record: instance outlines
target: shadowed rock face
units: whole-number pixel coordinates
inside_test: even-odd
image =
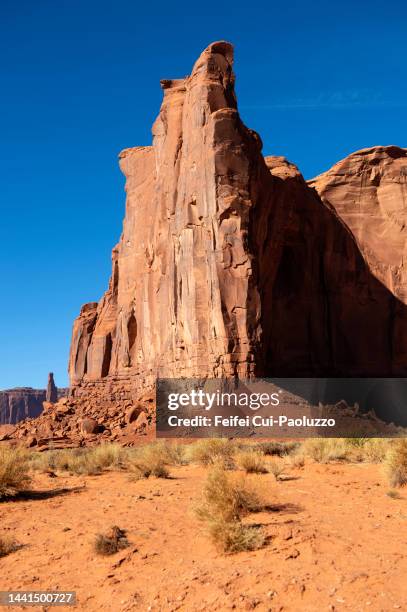
[[[393,146],[362,149],[334,165],[331,169],[309,182],[317,190],[323,201],[332,206],[351,230],[373,274],[393,293],[403,302],[407,303],[407,268],[405,264],[407,249],[406,237],[407,211],[407,150]]]
[[[262,158],[260,136],[243,125],[238,113],[234,91],[233,52],[231,44],[218,41],[204,50],[187,79],[161,81],[165,99],[153,128],[153,146],[125,149],[120,155],[120,166],[126,177],[126,210],[122,236],[112,255],[112,273],[109,288],[98,304],[86,304],[74,324],[69,370],[75,394],[121,398],[151,384],[156,376],[284,375],[289,376],[376,376],[406,375],[407,365],[407,319],[402,281],[390,280],[381,267],[382,263],[396,280],[405,247],[398,215],[405,205],[403,150],[380,147],[353,155],[308,185],[294,165],[279,157]],[[368,211],[371,218],[390,216],[398,231],[393,236],[391,262],[382,249],[371,247],[368,237],[378,229],[364,220]],[[354,226],[350,202],[357,192],[359,223]],[[367,158],[375,170],[365,171]],[[357,180],[366,187],[357,191]],[[346,171],[334,170],[342,163]]]

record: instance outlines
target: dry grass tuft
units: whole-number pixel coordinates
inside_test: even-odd
[[[247,550],[253,550],[262,546],[265,540],[263,530],[255,526],[243,525],[241,521],[244,516],[251,512],[258,512],[264,507],[264,503],[255,487],[242,474],[232,474],[219,467],[215,467],[209,473],[203,490],[202,499],[199,505],[194,509],[199,520],[205,523],[208,534],[215,545],[224,552],[235,552]]]
[[[234,443],[224,438],[207,438],[209,439],[204,439],[188,446],[188,454],[190,461],[206,466],[217,464],[221,464],[226,468],[230,468],[234,466],[234,456],[236,451],[236,447]]]
[[[106,534],[97,534],[94,544],[94,549],[97,554],[105,556],[112,555],[129,546],[129,542],[127,539],[125,531],[114,525]]]
[[[265,442],[260,442],[256,445],[257,449],[265,455],[274,456],[278,456],[283,457],[289,455],[295,451],[299,448],[299,442],[287,442],[267,441],[263,441]]]
[[[253,485],[243,474],[231,474],[219,467],[215,467],[209,473],[203,491],[202,500],[200,504],[195,510],[196,514],[200,520],[214,522],[221,520],[228,521],[232,521],[239,520],[248,513],[260,511],[264,506],[258,490]]]
[[[305,458],[304,454],[300,451],[289,456],[288,461],[289,465],[293,468],[300,469],[304,467],[305,463]]]
[[[136,479],[147,478],[152,476],[159,478],[169,478],[169,471],[167,467],[171,460],[171,458],[168,453],[168,449],[166,443],[154,443],[138,448],[128,461],[129,468],[132,474]]]
[[[89,475],[94,475],[102,473],[105,469],[118,469],[123,467],[126,457],[126,450],[117,444],[111,443],[106,443],[95,447],[83,449],[85,448],[57,450],[48,451],[40,454],[32,452],[31,465],[33,469],[45,471],[66,471],[72,474]]]
[[[363,448],[363,461],[370,463],[380,463],[384,461],[386,454],[389,449],[391,445],[391,441],[387,439],[377,438],[369,438],[366,442]]]
[[[328,463],[331,461],[342,461],[348,458],[349,454],[349,447],[344,439],[326,438],[310,438],[305,441],[302,447],[304,454],[308,455],[310,458],[319,463]]]
[[[264,474],[268,472],[268,470],[264,459],[264,455],[254,450],[249,450],[240,452],[236,455],[237,465],[248,473]]]
[[[276,481],[280,479],[280,478],[283,474],[286,468],[286,463],[280,460],[275,459],[271,461],[270,461],[268,465],[269,470],[273,475],[275,477]]]
[[[265,541],[264,529],[254,525],[246,525],[237,521],[225,521],[219,520],[214,522],[209,522],[207,530],[212,541],[219,550],[226,553],[235,553],[245,551],[251,551],[256,550],[262,547]]]
[[[407,439],[397,439],[391,446],[386,455],[384,462],[384,469],[388,480],[391,487],[400,487],[407,484]]]
[[[29,473],[29,461],[27,452],[19,449],[15,449],[4,446],[0,446],[0,500],[17,495],[21,491],[27,488],[30,481]]]
[[[20,548],[20,545],[15,542],[14,540],[7,538],[0,537],[0,558],[4,557],[17,550]]]

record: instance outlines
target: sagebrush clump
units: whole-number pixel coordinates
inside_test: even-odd
[[[200,503],[195,507],[195,512],[199,520],[203,522],[210,537],[214,544],[224,552],[236,552],[246,550],[253,550],[263,545],[264,539],[264,533],[262,529],[252,525],[246,525],[242,523],[242,518],[252,512],[258,512],[264,508],[264,504],[258,491],[245,476],[228,472],[218,466],[210,470],[205,484]]]
[[[285,457],[285,456],[289,455],[298,449],[300,445],[298,442],[288,442],[268,441],[264,441],[256,444],[257,449],[265,455]]]
[[[397,439],[391,446],[386,455],[384,462],[384,468],[390,487],[400,487],[407,484],[407,439]]]
[[[264,474],[268,472],[268,470],[264,459],[264,455],[254,450],[249,450],[240,452],[236,456],[236,460],[239,467],[246,471],[246,473],[251,473]]]
[[[15,496],[21,491],[27,488],[30,481],[29,470],[29,454],[23,450],[0,446],[0,500],[9,497]]]
[[[218,521],[210,522],[207,527],[208,532],[212,541],[218,549],[226,553],[235,553],[245,551],[251,551],[256,550],[262,547],[265,541],[264,529],[254,525],[247,525],[237,521],[226,521],[220,520]]]
[[[346,459],[349,454],[349,447],[344,439],[326,438],[309,438],[303,444],[302,449],[305,454],[318,463],[328,463],[331,461],[341,461]]]
[[[168,478],[170,474],[167,467],[173,460],[169,454],[167,444],[158,442],[146,445],[142,447],[135,449],[128,463],[129,468],[133,475],[136,479],[147,478],[151,476],[159,478]]]
[[[206,466],[217,464],[222,464],[226,468],[230,468],[234,466],[234,456],[236,451],[236,447],[234,443],[224,438],[210,438],[197,441],[188,447],[188,454],[190,461]]]
[[[97,534],[94,543],[94,549],[97,554],[105,556],[112,555],[129,546],[129,542],[126,536],[126,531],[116,526],[113,526],[106,534]]]
[[[15,541],[10,538],[4,537],[0,537],[0,558],[4,557],[19,549],[20,547]]]

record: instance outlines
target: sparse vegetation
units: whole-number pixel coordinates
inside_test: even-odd
[[[256,448],[265,455],[275,456],[274,455],[282,457],[289,455],[299,448],[300,444],[297,442],[287,442],[267,441],[257,443]]]
[[[258,491],[244,476],[236,474],[230,474],[220,467],[214,467],[209,473],[204,488],[201,502],[195,509],[198,519],[204,522],[208,533],[214,544],[224,552],[236,552],[246,550],[253,550],[262,546],[264,539],[263,530],[255,526],[242,524],[241,519],[249,513],[260,511],[264,506]]]
[[[234,456],[236,448],[234,443],[224,438],[210,438],[197,441],[188,447],[188,454],[191,461],[205,466],[217,464],[221,464],[226,468],[231,468],[234,464]]]
[[[196,514],[200,520],[210,521],[214,522],[221,519],[227,521],[239,520],[248,513],[253,512],[260,511],[264,505],[261,500],[259,492],[247,478],[241,474],[230,474],[220,467],[214,467],[209,473],[204,488],[202,502],[196,509]]]
[[[304,452],[298,451],[300,452],[295,452],[291,455],[289,457],[289,464],[291,467],[299,469],[304,467],[305,463],[305,457],[303,453]]]
[[[265,539],[264,530],[258,526],[252,525],[246,525],[238,521],[227,521],[219,520],[208,523],[208,532],[212,541],[218,549],[226,553],[235,553],[245,551],[250,551],[258,549],[263,546]]]
[[[389,450],[391,442],[387,439],[377,438],[369,438],[366,442],[363,448],[363,461],[370,463],[381,463],[384,459],[388,450]]]
[[[20,547],[15,541],[9,538],[0,537],[0,558],[4,557],[15,551],[19,549]]]
[[[237,454],[236,459],[239,466],[248,473],[252,473],[263,474],[268,472],[266,464],[264,460],[264,455],[254,450],[246,450],[248,451],[243,451]]]
[[[269,471],[272,473],[276,480],[279,480],[283,473],[284,473],[286,466],[284,462],[280,460],[275,459],[271,461],[268,463]]]
[[[118,527],[114,525],[106,534],[97,534],[94,544],[94,549],[97,554],[107,556],[112,555],[129,546],[129,542],[126,536],[126,532]]]
[[[390,485],[392,487],[400,487],[407,484],[407,439],[398,439],[392,444],[387,453],[384,462],[384,469]]]
[[[151,476],[159,478],[169,478],[169,471],[167,466],[171,461],[171,456],[169,455],[167,445],[164,443],[154,443],[152,444],[146,445],[135,450],[128,463],[130,471],[136,479],[147,478]]]
[[[319,463],[328,463],[331,461],[338,461],[345,460],[349,453],[349,448],[347,445],[346,440],[342,439],[328,438],[309,438],[303,444],[303,452],[315,461]]]
[[[99,474],[103,471],[110,468],[122,468],[125,461],[127,451],[117,444],[110,444],[106,443],[96,447],[58,450],[53,450],[45,452],[40,455],[33,453],[31,460],[31,466],[35,469],[45,471],[66,471],[72,474],[91,475]]]
[[[29,466],[28,453],[23,450],[0,446],[0,500],[17,495],[21,491],[27,488],[30,481],[29,473]]]

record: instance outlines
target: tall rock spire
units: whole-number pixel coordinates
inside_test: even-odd
[[[46,401],[49,402],[53,403],[57,402],[58,398],[58,393],[57,388],[54,381],[53,373],[51,371],[48,375],[48,381],[46,393]]]

